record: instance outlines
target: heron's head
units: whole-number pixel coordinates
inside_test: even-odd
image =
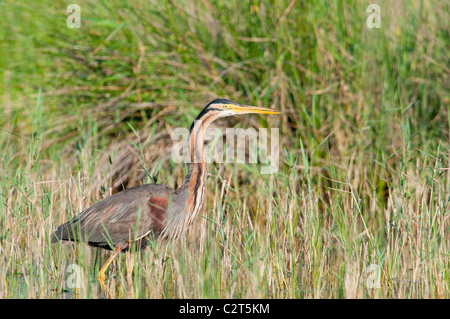
[[[217,99],[210,102],[200,113],[195,119],[191,126],[190,131],[191,131],[197,123],[201,123],[197,125],[205,126],[209,125],[212,121],[221,117],[243,114],[259,113],[260,114],[281,114],[280,111],[275,109],[241,105],[233,101],[224,99]]]
[[[206,113],[213,112],[217,114],[217,117],[223,117],[235,115],[256,113],[263,114],[282,114],[279,110],[268,108],[249,106],[242,105],[230,100],[222,99],[216,99],[211,102],[204,108],[202,112],[199,116]]]

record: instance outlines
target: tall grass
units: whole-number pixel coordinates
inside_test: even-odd
[[[107,285],[114,298],[448,298],[450,281],[449,220],[450,207],[449,64],[449,6],[447,1],[377,1],[381,9],[381,29],[369,29],[366,25],[368,1],[84,1],[81,5],[82,28],[68,29],[65,12],[70,1],[19,2],[6,0],[0,2],[3,14],[0,24],[1,49],[0,168],[0,298],[96,298],[105,296],[95,277],[109,254],[81,245],[50,245],[49,236],[52,230],[101,198],[134,185],[156,181],[177,188],[184,179],[186,167],[170,160],[170,132],[177,127],[188,127],[201,108],[212,98],[223,97],[247,104],[276,107],[284,111],[282,118],[255,116],[222,120],[218,126],[280,127],[280,170],[274,175],[261,175],[257,164],[211,164],[205,202],[192,230],[175,244],[156,243],[144,251],[121,255],[108,271]],[[79,290],[70,285],[73,263],[83,275]]]

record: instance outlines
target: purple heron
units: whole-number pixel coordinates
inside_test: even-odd
[[[189,141],[189,148],[191,161],[189,172],[183,184],[175,191],[167,186],[159,184],[146,184],[125,190],[103,199],[83,211],[73,219],[57,227],[51,237],[51,242],[64,241],[74,241],[87,242],[88,245],[114,251],[98,273],[98,280],[104,284],[106,269],[118,253],[134,247],[144,249],[152,238],[168,239],[177,237],[188,229],[199,211],[203,201],[207,175],[206,161],[203,156],[203,135],[208,126],[215,120],[219,118],[233,115],[254,113],[267,114],[280,114],[279,110],[250,106],[244,106],[232,101],[223,99],[216,99],[208,104],[195,119],[190,128]]]

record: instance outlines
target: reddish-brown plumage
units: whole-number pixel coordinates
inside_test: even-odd
[[[129,249],[135,240],[138,247],[144,248],[148,243],[148,239],[154,238],[159,236],[166,223],[168,204],[173,193],[172,189],[164,185],[156,184],[148,184],[139,186],[117,193],[98,202],[67,223],[61,225],[57,228],[52,236],[52,243],[59,240],[74,241],[86,241],[89,245],[106,249],[111,249],[118,246],[123,250]]]
[[[150,197],[148,202],[149,206],[149,214],[151,218],[152,218],[154,222],[153,227],[153,231],[155,234],[159,234],[163,229],[165,225],[167,208],[168,208],[168,198],[158,197]]]

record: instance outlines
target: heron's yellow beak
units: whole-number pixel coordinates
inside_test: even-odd
[[[232,111],[237,114],[247,114],[251,113],[268,114],[281,114],[281,111],[275,109],[258,107],[252,106],[239,106],[231,104],[227,104],[226,107]]]

